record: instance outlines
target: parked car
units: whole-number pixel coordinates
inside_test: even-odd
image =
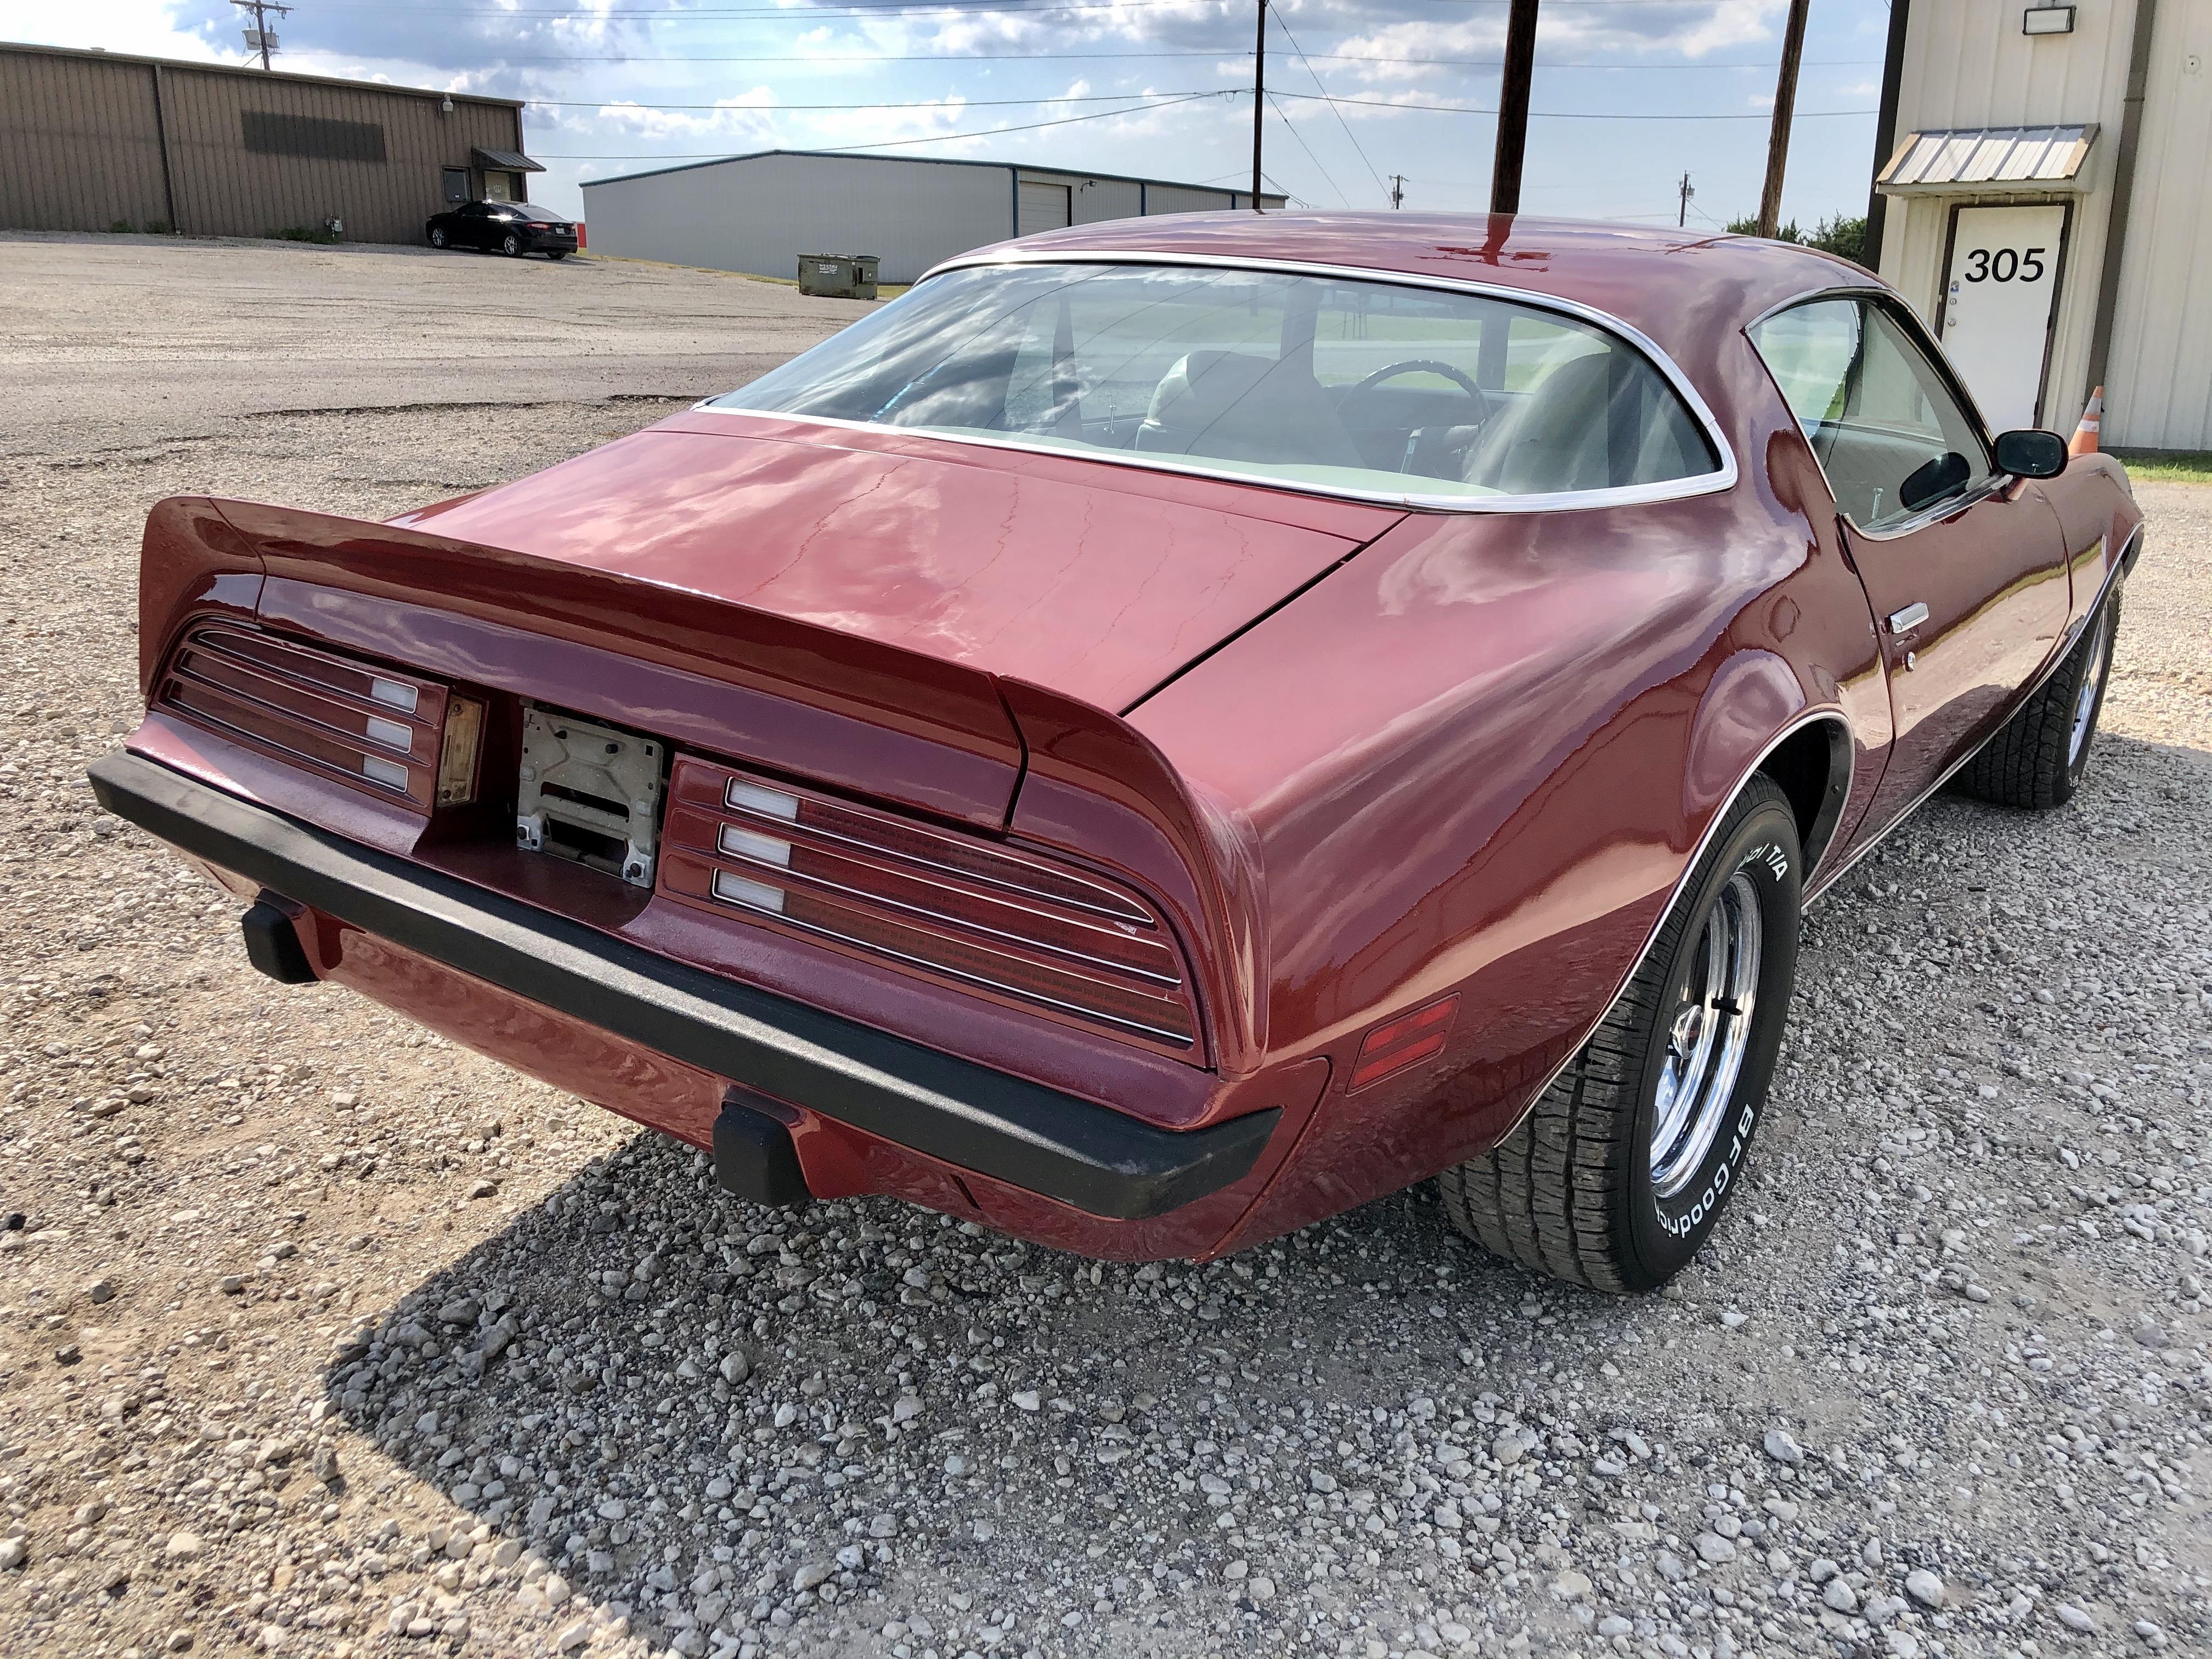
[[[579,246],[575,223],[532,203],[469,202],[433,216],[426,223],[426,240],[434,248],[458,247],[500,252],[514,258],[541,252],[555,261],[563,258]]]
[[[956,258],[886,307],[748,386],[537,475],[379,524],[204,497],[163,501],[145,532],[139,637],[146,721],[93,775],[104,805],[200,861],[244,901],[247,952],[277,980],[342,983],[485,1053],[711,1152],[722,1185],[765,1202],[878,1192],[1099,1258],[1214,1257],[1433,1177],[1451,1223],[1494,1251],[1559,1278],[1619,1291],[1656,1286],[1691,1259],[1737,1184],[1784,1038],[1802,908],[1948,779],[2019,808],[2064,804],[2083,779],[2141,520],[2118,465],[2033,430],[1990,435],[1939,349],[1899,297],[1854,264],[1773,241],[1529,220],[1283,213],[1146,219],[1066,229]]]

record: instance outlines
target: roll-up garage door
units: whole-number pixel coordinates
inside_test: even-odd
[[[1071,225],[1072,188],[1065,185],[1021,181],[1018,191],[1017,234],[1023,235]]]

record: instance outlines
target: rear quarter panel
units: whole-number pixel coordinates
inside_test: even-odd
[[[1862,811],[1888,740],[1887,703],[1865,595],[1843,558],[1810,453],[1740,335],[1706,365],[1722,428],[1735,434],[1742,478],[1732,491],[1650,505],[1541,514],[1419,514],[1138,708],[1131,718],[1199,787],[1248,823],[1263,887],[1264,1031],[1269,1058],[1330,1054],[1331,1090],[1283,1171],[1224,1248],[1247,1243],[1368,1200],[1480,1152],[1508,1133],[1543,1082],[1584,1039],[1626,978],[1703,834],[1770,740],[1796,719],[1825,709],[1849,722],[1860,748],[1844,828]],[[1462,997],[1448,1046],[1430,1062],[1355,1095],[1345,1091],[1360,1036],[1395,1013],[1453,989]]]

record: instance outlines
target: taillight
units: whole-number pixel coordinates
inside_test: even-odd
[[[662,847],[662,889],[700,906],[847,947],[926,974],[1099,1025],[1183,1055],[1195,1046],[1197,1021],[1182,954],[1156,908],[1134,892],[1097,876],[968,836],[931,828],[684,757],[675,766]]]
[[[154,705],[295,764],[428,811],[435,803],[468,799],[473,796],[483,708],[432,681],[360,663],[276,637],[216,623],[194,629],[173,653],[155,688]],[[465,768],[444,759],[449,733],[466,750]]]

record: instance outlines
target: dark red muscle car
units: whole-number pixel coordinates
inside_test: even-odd
[[[899,300],[750,386],[535,476],[379,525],[208,498],[165,501],[146,528],[140,637],[147,721],[93,776],[106,805],[204,863],[243,898],[252,960],[279,980],[342,983],[503,1060],[712,1152],[725,1186],[767,1202],[884,1192],[1032,1239],[1109,1259],[1217,1255],[1434,1176],[1451,1220],[1494,1251],[1588,1285],[1648,1288],[1682,1266],[1715,1222],[1757,1126],[1790,994],[1800,908],[1955,771],[1984,798],[2025,807],[2064,802],[2085,767],[2139,517],[2118,466],[2031,431],[1991,436],[1938,349],[1898,298],[1858,267],[1793,246],[1528,219],[1281,214],[1157,218],[1060,231],[951,261]]]

